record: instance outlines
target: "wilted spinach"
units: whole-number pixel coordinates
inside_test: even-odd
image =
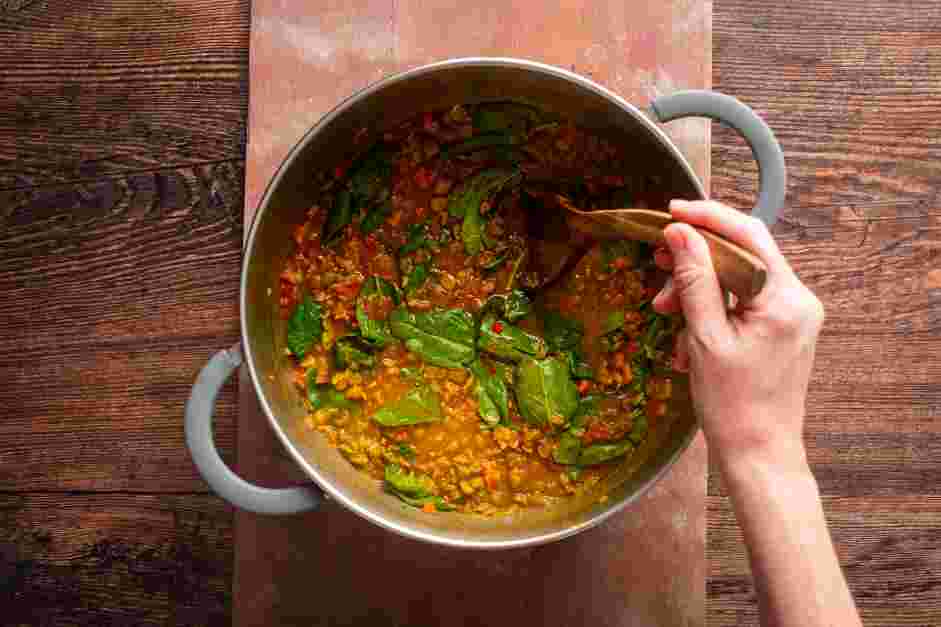
[[[388,180],[391,175],[396,155],[395,151],[388,145],[378,141],[350,168],[350,185],[359,202],[358,206],[364,206],[368,201],[376,199],[388,185]]]
[[[314,410],[330,408],[344,409],[357,412],[361,409],[360,403],[346,398],[344,394],[328,383],[320,384],[316,383],[317,373],[316,369],[312,369],[307,371],[306,382],[307,397],[311,405]]]
[[[366,342],[363,338],[353,335],[349,335],[340,338],[334,343],[333,350],[334,361],[337,369],[341,370],[348,369],[352,369],[356,370],[366,368],[371,368],[375,366],[375,358],[371,352],[371,345]]]
[[[511,132],[498,131],[489,133],[477,135],[468,139],[443,147],[440,154],[442,159],[448,159],[456,155],[470,153],[486,149],[503,148],[516,146],[522,143],[521,138]]]
[[[341,189],[336,195],[333,203],[328,212],[326,220],[323,227],[322,239],[325,245],[329,245],[337,241],[342,233],[344,228],[352,222],[353,212],[353,197],[351,192],[347,189]]]
[[[472,361],[476,355],[475,344],[475,329],[473,316],[469,312],[458,309],[445,310],[441,309],[423,313],[414,313],[401,306],[392,312],[390,319],[391,334],[404,342],[407,349],[418,354],[427,362],[442,367],[460,368]]]
[[[359,225],[360,231],[364,234],[369,234],[377,230],[386,220],[391,214],[394,209],[390,201],[385,201],[376,204],[370,208]]]
[[[525,136],[529,128],[539,121],[539,112],[535,107],[511,102],[502,102],[481,105],[474,111],[473,120],[475,132],[480,133],[507,132],[514,133],[521,136]]]
[[[419,384],[409,390],[397,400],[388,403],[379,409],[371,416],[372,420],[385,427],[396,427],[431,422],[436,422],[443,419],[439,396],[428,384]]]
[[[519,411],[527,421],[533,424],[542,425],[548,422],[559,425],[569,420],[579,405],[578,391],[570,375],[568,364],[561,358],[552,357],[543,359],[524,358],[517,367],[514,387]]]
[[[386,487],[394,494],[406,503],[414,507],[421,508],[430,503],[439,511],[452,511],[454,508],[434,493],[436,486],[430,477],[407,471],[397,464],[387,464],[384,473]]]
[[[592,394],[579,399],[578,405],[569,422],[569,428],[561,435],[557,446],[553,451],[553,457],[556,462],[562,464],[576,464],[582,448],[581,438],[585,432],[585,426],[589,418],[598,414],[602,396]]]
[[[361,337],[374,347],[382,347],[394,339],[391,332],[388,320],[377,320],[370,317],[369,312],[376,303],[384,299],[390,299],[393,305],[397,306],[401,301],[398,289],[394,284],[378,276],[371,276],[364,282],[357,297],[356,306],[356,317]]]
[[[298,304],[288,321],[287,332],[287,342],[289,350],[299,359],[303,358],[313,345],[321,340],[323,332],[323,323],[322,319],[323,313],[321,305],[313,300],[310,295],[306,295],[302,301]]]
[[[639,445],[648,433],[649,425],[647,417],[643,409],[639,408],[632,413],[633,422],[631,431],[628,437],[635,445]]]
[[[429,246],[430,242],[427,236],[427,226],[424,222],[412,224],[408,228],[408,234],[405,244],[398,249],[398,255],[403,256],[420,249]]]
[[[580,350],[570,350],[559,354],[567,360],[573,378],[578,379],[594,379],[594,373],[591,366],[584,358]]]
[[[430,273],[430,262],[415,263],[413,268],[406,276],[403,283],[403,287],[407,294],[411,294],[426,282]]]
[[[478,401],[480,416],[487,425],[494,426],[507,419],[509,411],[509,394],[507,386],[508,369],[504,364],[496,363],[485,363],[478,359],[470,363],[470,369],[475,378],[475,389]]]
[[[623,456],[633,451],[633,444],[630,439],[626,438],[620,441],[612,443],[608,443],[594,444],[582,449],[577,458],[577,464],[580,466],[588,466],[597,465]]]
[[[520,174],[518,170],[488,169],[477,174],[471,179],[459,190],[452,194],[449,200],[448,209],[450,215],[464,219],[461,229],[461,236],[468,254],[475,255],[483,249],[484,222],[480,212],[481,203],[507,185],[519,180]]]
[[[545,340],[539,337],[528,333],[508,322],[499,320],[492,313],[484,316],[480,326],[480,333],[477,340],[478,349],[510,361],[517,362],[526,357],[534,357],[540,359],[547,355],[547,346]]]
[[[532,300],[521,290],[513,290],[508,293],[494,295],[489,298],[484,307],[485,311],[492,311],[497,317],[502,318],[512,323],[524,318],[532,312]]]
[[[584,327],[579,321],[566,317],[554,310],[544,310],[542,314],[544,334],[550,352],[576,351],[581,349],[582,339],[584,335]]]

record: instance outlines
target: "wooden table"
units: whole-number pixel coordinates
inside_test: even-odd
[[[238,0],[179,0],[173,3],[121,0],[82,4],[10,0],[0,3],[0,378],[0,598],[4,621],[13,624],[226,624],[231,615],[232,513],[199,479],[182,443],[182,407],[193,377],[211,352],[236,341],[246,118],[249,4]],[[779,135],[791,170],[789,208],[774,232],[802,277],[824,299],[828,312],[809,403],[807,442],[842,562],[868,625],[941,624],[941,265],[941,134],[941,5],[934,0],[799,0],[714,0],[713,84],[757,108]],[[713,625],[754,623],[757,614],[744,549],[720,481],[709,481],[708,618]],[[739,207],[753,199],[757,171],[742,140],[716,125],[713,140],[712,195]],[[229,460],[234,455],[235,384],[220,399],[215,432]]]

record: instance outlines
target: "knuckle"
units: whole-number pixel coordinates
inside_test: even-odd
[[[684,264],[674,268],[673,277],[674,286],[678,293],[682,294],[693,291],[701,284],[705,276],[704,272],[700,267],[690,264]]]

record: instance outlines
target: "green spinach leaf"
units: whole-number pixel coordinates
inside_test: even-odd
[[[307,397],[311,405],[314,410],[329,408],[345,409],[354,412],[358,412],[361,408],[361,403],[346,398],[345,395],[330,384],[320,384],[316,383],[316,379],[317,373],[316,369],[309,369],[306,378]]]
[[[358,336],[350,335],[339,338],[334,344],[333,351],[334,361],[337,369],[341,370],[350,369],[356,370],[374,367],[376,362],[374,355],[371,352],[371,345],[367,343],[364,339]]]
[[[633,422],[631,431],[628,437],[634,445],[639,445],[647,435],[649,427],[648,419],[643,409],[639,409],[632,412]]]
[[[570,431],[562,433],[555,448],[552,453],[554,461],[560,464],[572,465],[577,463],[582,446],[581,439]]]
[[[430,477],[407,471],[397,464],[387,464],[384,473],[386,487],[394,494],[406,503],[414,507],[422,508],[429,503],[433,504],[438,511],[452,511],[454,508],[434,493],[437,488]]]
[[[471,153],[481,150],[502,147],[511,147],[519,145],[522,143],[521,139],[512,133],[506,132],[494,132],[492,133],[480,134],[460,142],[448,145],[442,148],[440,155],[442,159],[449,159],[454,156],[461,154]]]
[[[436,422],[443,419],[439,396],[429,385],[421,384],[410,389],[400,398],[387,404],[380,408],[371,416],[372,420],[385,427],[396,427],[431,422]]]
[[[491,168],[478,173],[470,179],[459,189],[450,195],[448,209],[450,215],[456,217],[465,217],[469,207],[476,208],[478,217],[480,204],[490,196],[509,184],[519,180],[520,174],[517,169],[510,170],[499,168]]]
[[[468,312],[460,309],[436,310],[424,313],[413,313],[401,306],[390,315],[391,335],[405,342],[407,349],[418,354],[427,362],[442,367],[460,368],[472,361],[476,355],[474,344],[476,335],[473,316]]]
[[[568,430],[561,435],[557,446],[553,451],[553,458],[557,463],[571,465],[578,463],[578,457],[582,449],[581,437],[585,434],[585,427],[590,417],[598,415],[602,398],[600,395],[590,394],[579,399],[577,407],[570,420]]]
[[[475,378],[475,389],[478,401],[480,416],[487,425],[494,426],[507,419],[509,411],[509,394],[507,386],[508,369],[505,365],[498,363],[485,363],[478,359],[470,363],[470,369]]]
[[[429,246],[430,242],[427,236],[427,230],[425,222],[412,224],[408,228],[408,234],[406,242],[398,251],[399,256],[403,256],[416,251],[422,248]]]
[[[306,295],[303,301],[299,303],[288,321],[287,332],[287,344],[290,351],[299,359],[303,358],[314,344],[321,341],[323,331],[322,306],[313,300],[310,295]]]
[[[534,357],[540,359],[547,355],[547,346],[545,340],[537,336],[532,335],[509,323],[498,319],[492,313],[484,316],[480,326],[480,332],[477,342],[477,348],[501,358],[516,362],[526,357]]]
[[[608,314],[603,321],[601,329],[601,333],[605,335],[617,331],[621,330],[625,323],[626,319],[625,312],[622,310],[615,310]]]
[[[569,420],[578,407],[579,401],[577,389],[569,373],[569,366],[560,358],[533,359],[525,357],[516,368],[515,393],[520,412],[530,424],[543,425],[550,422],[559,426]]]
[[[542,315],[544,326],[544,335],[549,348],[550,352],[559,352],[575,350],[580,350],[584,333],[583,325],[579,321],[568,318],[553,310],[545,310]]]
[[[484,307],[485,311],[491,311],[498,317],[513,323],[525,317],[531,313],[533,308],[531,299],[521,290],[516,289],[504,294],[498,294],[490,297]]]
[[[394,339],[390,329],[389,320],[376,320],[370,317],[369,313],[371,305],[376,301],[387,298],[391,300],[393,305],[398,306],[401,300],[396,286],[383,278],[376,276],[371,276],[364,282],[357,297],[356,308],[356,316],[360,335],[374,347],[382,347]]]
[[[378,141],[358,160],[354,164],[350,170],[350,182],[351,188],[358,198],[365,200],[376,198],[387,185],[392,172],[396,156],[396,152],[388,145]]]
[[[594,379],[594,373],[591,365],[586,362],[580,351],[576,350],[571,350],[560,353],[566,360],[570,368],[571,373],[574,379]]]
[[[535,107],[511,102],[504,102],[480,105],[474,112],[473,119],[474,128],[476,133],[512,132],[524,136],[530,127],[539,120],[539,112]]]
[[[404,458],[409,461],[414,460],[416,456],[416,452],[414,448],[408,444],[403,442],[399,444],[395,451]]]
[[[369,234],[375,232],[386,220],[391,214],[393,210],[392,202],[386,201],[375,204],[366,214],[359,226],[360,230],[363,234]]]
[[[624,439],[617,442],[591,445],[582,449],[577,458],[577,464],[581,466],[588,466],[597,465],[621,457],[633,451],[633,445],[630,439]]]
[[[353,198],[351,192],[346,189],[342,189],[337,194],[331,207],[324,225],[323,230],[322,239],[325,245],[329,245],[335,242],[342,235],[343,229],[352,222],[353,212]]]
[[[412,270],[405,278],[403,286],[407,294],[411,294],[425,283],[429,277],[431,262],[423,262],[415,264]]]
[[[484,224],[479,209],[479,205],[475,206],[468,206],[464,218],[461,228],[461,237],[464,244],[465,250],[468,255],[476,255],[480,253],[484,246]]]

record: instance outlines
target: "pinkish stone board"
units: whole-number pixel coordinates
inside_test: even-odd
[[[705,621],[705,515],[706,451],[700,437],[666,477],[636,504],[593,530],[544,547],[484,553],[429,546],[388,533],[330,502],[314,513],[289,517],[264,517],[237,512],[233,617],[237,625],[592,625],[703,625]],[[462,56],[515,56],[554,64],[588,76],[637,105],[646,106],[653,97],[682,89],[710,87],[711,72],[711,1],[677,0],[658,2],[490,0],[462,3],[433,0],[295,2],[287,0],[254,0],[250,56],[250,90],[245,219],[247,228],[270,176],[303,133],[342,99],[385,75],[433,61]],[[245,477],[272,486],[303,482],[305,477],[281,449],[256,403],[249,379],[241,373],[237,468]],[[710,143],[708,122],[684,119],[664,127],[688,157],[708,189]]]

